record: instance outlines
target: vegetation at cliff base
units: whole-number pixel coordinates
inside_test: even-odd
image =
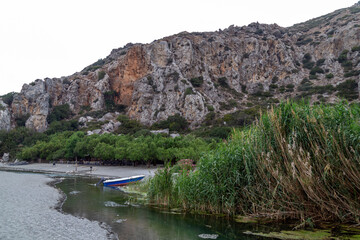
[[[214,150],[206,154],[199,160],[195,171],[181,171],[168,167],[156,174],[149,187],[149,196],[153,202],[200,212],[248,215],[280,219],[296,219],[302,222],[333,221],[360,223],[360,203],[358,199],[360,195],[360,109],[359,105],[350,105],[344,102],[333,105],[320,105],[310,106],[305,103],[298,103],[288,102],[271,109],[260,117],[253,125],[242,130],[235,130],[227,142],[221,144]]]
[[[126,164],[130,162],[134,164],[144,164],[170,162],[175,162],[184,158],[189,158],[198,160],[203,152],[208,151],[216,145],[215,141],[209,143],[200,138],[196,138],[192,136],[180,137],[172,138],[159,135],[141,136],[135,137],[128,135],[121,135],[107,134],[99,135],[95,134],[88,136],[83,132],[70,132],[67,131],[50,135],[46,141],[37,141],[34,145],[22,148],[17,157],[23,160],[45,159],[50,161],[63,160],[75,160],[75,159],[87,161],[92,160],[97,160],[104,164]]]

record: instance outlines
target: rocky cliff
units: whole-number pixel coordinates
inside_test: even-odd
[[[127,115],[146,125],[150,125],[178,113],[188,120],[193,128],[201,124],[209,113],[215,112],[220,116],[256,105],[264,105],[277,102],[281,99],[294,98],[309,98],[311,102],[333,102],[340,98],[345,98],[350,101],[359,101],[360,47],[360,8],[357,4],[349,8],[341,9],[327,15],[284,29],[276,24],[270,25],[255,23],[241,27],[232,26],[215,32],[191,33],[184,32],[155,41],[149,44],[129,44],[122,48],[113,50],[109,56],[68,77],[39,80],[24,85],[20,93],[15,94],[9,107],[1,102],[0,117],[0,129],[9,129],[16,126],[15,119],[27,115],[26,126],[43,132],[47,127],[47,117],[54,106],[68,104],[75,115],[87,110],[101,110],[113,105],[117,109],[124,109]]]

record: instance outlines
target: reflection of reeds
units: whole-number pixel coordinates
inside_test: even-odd
[[[310,106],[304,103],[292,103],[288,102],[271,109],[266,113],[250,128],[240,131],[234,131],[228,142],[221,145],[214,151],[206,155],[199,163],[196,171],[187,175],[179,175],[174,182],[170,180],[159,182],[159,184],[170,183],[167,188],[163,187],[168,193],[166,202],[189,209],[217,213],[253,215],[281,219],[296,219],[305,220],[309,218],[313,221],[324,220],[334,220],[355,222],[359,223],[360,207],[360,108],[356,106],[350,106],[346,103],[340,103],[333,106]],[[152,197],[161,198],[161,189],[152,192]],[[151,186],[154,187],[160,177],[160,173],[153,180]]]

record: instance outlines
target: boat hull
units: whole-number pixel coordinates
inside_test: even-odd
[[[125,186],[126,185],[132,183],[137,182],[141,180],[146,176],[144,175],[140,175],[138,176],[123,178],[115,179],[111,180],[107,180],[103,182],[103,185],[109,187]]]

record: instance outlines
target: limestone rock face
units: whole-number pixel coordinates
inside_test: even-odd
[[[8,108],[8,105],[3,102],[0,97],[0,130],[2,130],[9,131],[11,128],[11,116],[10,112]]]
[[[342,9],[318,18],[286,28],[273,24],[269,25],[256,23],[241,27],[232,26],[215,32],[191,33],[184,32],[155,41],[149,44],[130,44],[112,51],[109,56],[68,77],[38,80],[29,85],[25,84],[20,93],[15,95],[11,108],[12,119],[29,114],[26,126],[42,132],[47,128],[46,118],[54,106],[68,104],[75,115],[79,113],[85,108],[92,110],[108,110],[109,105],[122,105],[126,107],[125,114],[148,126],[178,113],[187,120],[192,128],[199,126],[210,112],[214,112],[219,117],[256,105],[265,105],[283,99],[309,97],[311,102],[322,101],[333,102],[344,95],[337,86],[344,84],[352,90],[350,101],[359,101],[360,45],[360,6],[355,5],[346,9]],[[0,127],[8,126],[8,112],[1,110]]]
[[[20,94],[16,94],[13,101],[12,106],[12,112],[15,117],[20,117],[26,115],[30,115],[26,122],[26,127],[33,129],[37,131],[42,132],[46,130],[48,125],[47,120],[46,120],[49,113],[49,104],[50,96],[46,88],[45,82],[41,80],[37,80],[30,84],[24,84]]]

